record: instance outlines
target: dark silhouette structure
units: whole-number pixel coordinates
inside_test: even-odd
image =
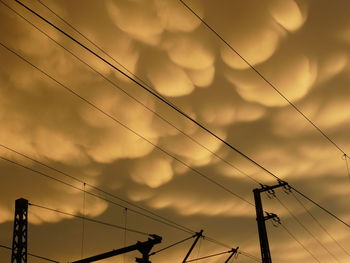
[[[261,252],[262,262],[265,263],[272,263],[270,252],[268,239],[265,222],[267,220],[272,219],[275,221],[279,222],[279,219],[277,215],[273,213],[269,213],[265,212],[266,216],[264,214],[260,193],[264,192],[268,192],[268,194],[270,194],[274,195],[274,191],[273,189],[280,187],[285,187],[289,184],[285,183],[287,182],[279,181],[278,185],[270,186],[265,185],[261,185],[261,188],[255,189],[253,190],[256,210],[256,217],[258,228],[259,237]]]
[[[76,261],[72,262],[73,263],[88,263],[93,262],[111,257],[126,253],[137,250],[142,254],[142,258],[136,258],[136,262],[141,263],[151,263],[149,260],[149,254],[151,250],[155,244],[161,243],[162,238],[160,236],[154,235],[150,235],[150,237],[147,241],[143,242],[137,242],[136,244],[122,248],[114,250],[97,255]]]
[[[193,243],[185,257],[182,262],[183,263],[185,263],[190,255],[192,251],[197,243],[200,237],[202,237],[203,230],[200,230],[200,232],[196,233],[196,237]]]
[[[25,198],[16,199],[15,206],[14,228],[13,235],[12,250],[11,263],[27,263],[27,249],[28,239],[27,241],[28,233],[28,200],[24,199]]]

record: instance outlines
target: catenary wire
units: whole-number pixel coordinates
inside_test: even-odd
[[[277,196],[277,195],[274,196],[276,199],[280,204],[288,213],[304,230],[307,233],[311,236],[313,240],[314,240],[337,262],[341,263],[341,262],[326,246],[310,231],[298,218]]]
[[[217,157],[228,164],[228,165],[232,166],[233,165],[227,162],[227,161],[223,159],[219,156],[215,154],[216,153],[210,151],[209,149],[197,142],[197,143],[203,147],[208,150]],[[210,238],[210,239],[206,237],[209,242],[212,242],[220,245],[225,247],[229,247],[229,246],[222,244],[224,243],[219,242],[214,239]],[[259,182],[253,178],[252,178],[248,175],[243,172],[238,170],[238,168],[234,167],[232,168],[234,168],[251,179],[256,182]],[[6,4],[1,1],[2,3],[6,5]],[[25,18],[20,15],[21,17],[25,19]],[[188,136],[187,134],[184,135]],[[249,256],[253,257],[252,255]],[[16,11],[15,12],[18,14]],[[34,26],[33,23],[32,25]],[[182,130],[181,132],[183,133]],[[247,255],[249,255],[248,253]]]
[[[32,203],[29,203],[29,205],[50,211],[59,213],[65,215],[66,215],[80,219],[81,219],[95,223],[111,227],[118,229],[124,230],[129,232],[136,233],[141,235],[150,236],[151,234],[137,230],[114,224],[91,218],[84,216],[79,215],[66,212],[56,209],[51,208],[44,206]]]
[[[150,254],[148,255],[151,256],[158,254],[158,253],[171,248],[186,241],[191,239],[195,237],[197,235],[193,235],[191,236],[176,242],[168,246],[153,252]]]
[[[66,177],[76,181],[80,183],[84,183],[89,187],[106,195],[114,198],[125,203],[143,211],[148,213],[161,219],[167,222],[177,226],[187,231],[184,232],[191,233],[195,233],[195,231],[180,225],[147,209],[144,208],[124,199],[101,188],[88,183],[84,182],[76,177],[69,174],[58,169],[48,165],[40,161],[30,157],[9,147],[2,144],[0,144],[0,147],[2,147],[25,158],[43,166],[56,172]],[[116,203],[116,205],[125,209],[127,209],[128,208],[124,206]],[[130,209],[129,207],[129,210],[136,213],[136,210]],[[81,190],[81,189],[77,187],[73,187],[76,189]],[[71,186],[70,183],[69,186]]]
[[[320,261],[308,248],[304,245],[303,244],[300,240],[298,240],[294,234],[283,224],[280,224],[281,227],[288,233],[290,237],[296,241],[312,258],[316,261],[320,263]]]
[[[182,0],[178,0],[194,15],[213,33],[232,51],[238,56],[262,79],[271,87],[286,101],[300,114],[318,131],[332,144],[343,154],[347,157],[349,158],[345,151],[341,149],[341,147],[336,143],[324,132],[309,118],[291,101],[270,81],[255,67],[244,57],[230,44],[210,25],[202,18],[188,5]]]
[[[246,252],[240,250],[238,253],[240,255],[242,255],[251,259],[256,262],[262,262],[260,259],[254,256],[253,256],[250,254]]]
[[[15,51],[10,48],[4,44],[0,42],[0,45],[19,58],[40,72],[47,77],[66,90],[70,93],[77,97],[105,116],[109,118],[135,135],[141,138],[156,148],[163,153],[167,155],[188,168],[195,173],[205,179],[214,184],[223,190],[241,200],[254,207],[254,204],[243,197],[237,194],[231,190],[227,187],[219,183],[213,179],[198,170],[198,169],[194,168],[185,162],[174,155],[165,150],[164,149],[143,136],[139,133],[132,129],[122,122],[115,117],[103,110],[87,99],[83,97],[76,92],[65,85],[35,65]]]
[[[83,48],[98,58],[111,67],[130,80],[148,92],[167,105],[194,123],[202,129],[207,132],[220,141],[228,147],[236,152],[245,158],[268,174],[274,177],[279,180],[281,180],[280,178],[266,168],[250,157],[223,139],[208,128],[207,128],[202,124],[194,119],[171,103],[154,91],[149,89],[141,83],[130,76],[112,64],[92,50],[64,31],[36,12],[18,0],[14,0],[30,12],[51,26],[64,35]],[[323,210],[336,219],[345,225],[350,228],[350,225],[330,211],[323,207],[312,199],[290,185],[290,187]]]
[[[0,160],[1,159],[8,162],[23,168],[31,171],[47,178],[55,181],[65,185],[79,191],[83,191],[84,190],[80,188],[68,183],[42,172],[29,167],[14,161],[6,158],[2,156],[0,156]],[[191,231],[177,225],[171,224],[170,223],[148,215],[133,209],[129,208],[127,209],[139,215],[141,215],[145,217],[155,221],[177,229],[190,234],[195,233],[195,231],[191,230]],[[94,193],[87,191],[86,192],[86,193],[92,196],[102,200],[119,207],[125,208],[125,206],[123,206],[113,201],[100,196]]]
[[[136,98],[129,93],[107,77],[103,74],[98,71],[85,61],[83,60],[50,36],[45,32],[39,28],[16,11],[1,0],[0,2],[25,21],[47,37],[52,41],[79,61],[101,77],[109,83],[114,87],[134,101],[142,106],[146,109],[151,112],[160,119],[166,123],[171,126],[190,140],[212,154],[214,156],[231,167],[238,172],[258,184],[260,183],[257,180],[222,157],[210,149],[199,141],[180,129],[172,123],[157,112],[152,109],[140,100]],[[87,38],[83,34],[78,31],[71,25],[62,18],[61,19],[85,38]],[[99,49],[101,49],[90,40],[89,41]],[[110,57],[104,50],[103,53]],[[146,83],[147,87],[151,88]],[[54,14],[59,17],[55,12]],[[120,63],[116,61],[119,65]]]
[[[10,49],[5,45],[2,43],[0,43],[3,47],[7,49],[28,63],[51,79],[57,83],[70,91],[74,94],[75,94],[80,98],[85,101],[91,106],[95,104],[93,104],[89,102],[78,94],[73,91],[59,82],[43,71],[31,63],[14,51]],[[218,186],[223,187],[230,193],[249,204],[252,206],[255,206],[252,203],[237,195],[233,192],[224,186],[211,179],[195,169],[190,166],[187,167],[194,171],[195,171],[201,175],[206,176],[204,177]],[[119,123],[121,123],[119,121],[112,116],[105,112],[95,106],[92,107],[94,107],[108,116],[109,116]],[[184,162],[174,156],[173,158],[186,166],[187,166]],[[0,157],[1,158],[5,160],[9,161],[13,163],[14,162],[3,157]],[[30,168],[30,170],[37,172],[36,170]],[[121,124],[125,128],[129,129],[128,127]],[[168,153],[166,151],[162,150],[164,153]],[[68,186],[70,184],[64,183]],[[77,188],[75,189],[77,189],[81,191],[81,189]],[[88,192],[86,193],[90,194],[92,193]],[[213,242],[213,239],[211,239],[211,242]],[[158,149],[163,149],[156,146],[154,146],[160,148]],[[19,166],[26,167],[22,165],[21,165]],[[163,223],[165,222],[161,221],[159,221]],[[146,139],[146,140],[150,142],[150,141]],[[40,172],[39,172],[41,174],[44,174]],[[54,180],[58,181],[57,179]]]
[[[291,192],[296,201],[297,201],[310,216],[319,226],[338,246],[342,251],[350,257],[350,253],[335,239],[332,235],[320,222],[311,212],[301,201],[293,192]]]
[[[186,262],[192,262],[200,260],[209,258],[218,256],[230,253],[233,251],[224,251],[226,252],[222,252],[214,254],[201,257],[198,258],[185,261]]]
[[[0,155],[0,159],[6,161],[23,168],[35,173],[39,174],[47,178],[63,184],[67,186],[71,187],[79,191],[83,191],[83,190],[75,186],[53,177],[45,173],[41,172],[29,167],[14,161],[1,156]],[[162,221],[158,219],[142,213],[138,211],[137,211],[130,208],[127,209],[135,213],[143,216],[163,224],[168,225],[168,226],[179,230],[190,234],[197,233],[193,230],[189,230],[188,231],[186,227],[178,227],[182,225],[176,224],[177,225],[170,224],[167,222]],[[116,206],[125,208],[127,208],[111,200],[107,199],[88,191],[85,192],[90,195],[105,201]],[[203,238],[212,243],[222,246],[223,247],[230,248],[232,247],[228,245],[213,238],[205,236],[203,236]],[[252,257],[255,257],[253,256],[246,252],[246,253]]]
[[[95,42],[85,35],[79,30],[71,23],[66,20],[51,8],[40,0],[36,0],[38,2],[48,10],[55,16],[65,23],[68,26],[72,29],[78,34],[95,47],[102,53],[125,70],[131,75],[139,81],[148,87],[151,88],[149,84],[144,80],[139,77],[135,74],[133,73],[126,67],[117,60],[112,56],[108,54],[108,52],[95,43]]]
[[[59,263],[61,262],[45,257],[34,254],[28,252],[27,254],[32,257],[45,260],[50,262]],[[0,244],[0,247],[5,249],[12,250],[12,248],[7,246],[3,245]]]

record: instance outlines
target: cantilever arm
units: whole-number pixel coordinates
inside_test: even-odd
[[[71,263],[88,263],[93,262],[107,258],[126,253],[136,250],[140,251],[141,253],[145,250],[149,251],[153,246],[154,245],[160,243],[162,239],[160,236],[155,235],[151,235],[151,238],[144,242],[137,242],[136,244],[122,248],[114,250],[100,254],[73,262]]]

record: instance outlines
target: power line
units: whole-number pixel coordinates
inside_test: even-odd
[[[194,119],[154,91],[148,88],[144,85],[127,74],[112,64],[92,50],[64,31],[36,12],[24,4],[17,0],[14,0],[30,12],[51,26],[64,35],[83,48],[98,58],[111,67],[130,80],[148,92],[167,105],[191,121],[202,129],[207,132],[220,141],[228,147],[236,152],[264,171],[278,180],[282,180],[266,168],[250,157],[226,141],[199,122]],[[309,197],[308,197],[292,186],[290,187],[323,210],[333,217],[347,226],[350,227],[350,225],[317,203]]]
[[[47,178],[63,184],[67,186],[71,187],[79,191],[83,191],[83,190],[73,185],[67,183],[61,180],[55,178],[45,173],[36,170],[27,166],[21,164],[12,160],[10,160],[4,157],[0,156],[0,159],[21,167],[30,171],[41,175]],[[187,230],[188,228],[180,225],[169,220],[172,224],[169,223],[150,216],[142,213],[138,211],[128,208],[128,210],[153,220],[159,223],[161,223],[173,228],[177,229],[190,234],[197,233],[193,230]],[[85,193],[100,199],[116,206],[125,208],[127,208],[111,200],[107,199],[88,191],[85,191]],[[223,247],[230,248],[232,247],[215,239],[207,236],[203,236],[203,238],[212,243],[214,243]],[[253,257],[255,257],[254,256],[247,253],[249,255]],[[164,217],[159,216],[158,217],[162,218]],[[125,229],[124,226],[123,229]]]
[[[65,182],[61,180],[47,174],[34,169],[19,163],[1,156],[0,155],[0,159],[6,161],[35,173],[40,174],[40,175],[65,185],[79,191],[83,191],[83,189],[81,189],[71,184]],[[189,233],[194,233],[196,232],[192,230],[188,230],[184,227],[181,227],[181,225],[177,224],[170,223],[166,221],[163,221],[154,217],[148,215],[133,209],[129,208],[127,209],[137,214],[153,220],[160,223],[164,224],[170,227],[175,228],[184,232]],[[119,204],[113,201],[100,196],[94,193],[87,191],[84,192],[86,193],[97,198],[119,207],[126,208],[126,207]]]
[[[39,68],[14,51],[12,50],[2,43],[0,43],[2,46],[23,60],[48,77],[81,99],[86,102],[105,115],[111,118],[118,123],[127,129],[131,131],[140,137],[143,138],[162,151],[172,157],[176,160],[183,164],[190,169],[203,176],[211,182],[222,188],[226,189],[230,193],[249,204],[253,206],[255,205],[239,196],[224,186],[218,183],[212,179],[203,174],[196,169],[188,165],[181,160],[174,156],[169,153],[140,135],[132,130],[128,127],[120,122],[112,116],[102,110],[78,94],[61,83],[45,72]],[[19,165],[25,168],[28,168],[32,171],[37,172],[43,175],[43,173],[22,165]],[[11,162],[16,163],[12,161],[0,156],[0,158]],[[55,172],[60,172],[61,174],[65,174],[56,169],[54,167]],[[57,181],[62,182],[50,176],[48,177]],[[75,177],[69,175],[70,179],[74,179]],[[82,190],[76,187],[76,189],[81,191]],[[98,189],[100,191],[105,192],[104,190]],[[63,182],[64,184],[69,185],[68,183]],[[85,193],[93,194],[87,191]],[[5,148],[10,149],[9,147],[5,146]],[[49,166],[44,164],[45,167],[49,167]],[[34,161],[42,164],[42,162]],[[34,160],[34,159],[29,157],[29,159]],[[26,155],[20,154],[24,157]],[[0,145],[1,147],[5,145]],[[165,223],[162,220],[161,222]]]
[[[249,258],[253,260],[254,261],[259,262],[261,263],[262,261],[258,258],[254,256],[253,256],[250,254],[241,250],[237,253],[239,254]]]
[[[166,221],[167,222],[161,221],[155,218],[126,207],[88,191],[84,192],[95,197],[122,208],[127,209],[135,213],[146,217],[161,223],[185,232],[188,233],[196,233],[195,231],[188,228],[166,218],[146,209],[136,205],[132,203],[106,191],[102,189],[86,183],[86,185],[119,200],[126,202],[131,205],[137,208],[149,213]],[[19,166],[23,168],[39,174],[52,180],[56,181],[65,185],[73,188],[79,191],[85,191],[77,187],[67,183],[63,181],[41,172],[16,162],[0,156],[0,159],[4,159],[3,160]],[[53,167],[47,165],[41,162],[21,153],[1,144],[0,146],[5,148],[39,164],[43,165],[43,166],[61,174],[70,177],[68,178],[79,180],[75,177],[59,170]],[[230,246],[213,238],[203,235],[202,238],[210,242],[226,248],[233,248]]]
[[[333,259],[340,263],[342,262],[325,246],[310,230],[299,220],[297,216],[295,216],[293,212],[284,204],[281,201],[277,196],[275,196],[276,200],[280,203],[280,205],[284,207],[284,208],[289,214],[304,230],[306,232],[328,253]]]
[[[91,44],[95,47],[101,52],[114,62],[116,63],[129,73],[131,75],[146,86],[150,88],[151,88],[149,84],[135,74],[131,72],[128,68],[123,65],[117,60],[112,56],[108,54],[105,50],[98,45],[92,40],[85,35],[79,30],[61,16],[46,4],[41,1],[42,0],[37,0],[38,2],[53,14],[62,21],[68,26],[81,36]]]
[[[196,236],[198,235],[196,234],[192,236],[191,236],[179,241],[172,244],[168,246],[163,248],[151,253],[149,256],[154,256],[152,255],[158,254],[158,253],[171,248],[186,241],[191,239],[195,237]]]
[[[320,261],[310,250],[305,247],[301,241],[296,238],[292,233],[284,224],[280,224],[283,228],[290,236],[291,237],[308,253],[314,260],[320,263]]]
[[[64,50],[70,54],[80,62],[89,68],[109,83],[114,87],[134,101],[142,106],[150,112],[169,125],[185,136],[190,140],[209,152],[214,156],[231,167],[238,172],[258,184],[260,183],[258,181],[222,157],[194,138],[190,135],[186,133],[161,115],[148,106],[140,100],[136,98],[129,93],[107,77],[98,71],[85,61],[80,58],[49,35],[24,17],[15,10],[9,6],[1,0],[0,2],[25,21],[47,37],[56,44]],[[105,54],[119,65],[125,69],[131,74],[139,80],[141,81],[143,80],[139,78],[134,74],[133,74],[126,68],[117,61],[102,49],[84,35],[69,23],[44,4],[39,0],[38,1],[42,4],[73,29],[86,39]],[[143,81],[144,85],[151,89],[153,88]]]
[[[176,223],[149,210],[135,204],[116,195],[106,191],[101,188],[88,183],[82,181],[76,177],[55,168],[37,160],[26,155],[11,148],[0,143],[0,147],[2,147],[10,151],[28,159],[49,169],[78,182],[85,183],[86,185],[87,186],[104,194],[114,198],[127,204],[137,208],[148,213],[152,215],[160,218],[165,221],[182,228],[186,230],[188,230],[184,232],[191,233],[195,233],[195,231],[180,225]],[[59,182],[71,187],[73,185],[71,185],[59,180]],[[128,209],[128,208],[122,205],[115,203],[118,204],[116,205],[125,209]],[[79,188],[74,186],[74,188],[80,191],[82,191],[83,190]],[[130,211],[136,213],[137,211],[129,208]],[[1,158],[7,161],[9,161],[7,159],[3,158]],[[54,180],[58,181],[54,178],[49,178]],[[88,193],[90,192],[86,191],[84,192]]]
[[[211,31],[232,51],[244,61],[254,72],[258,75],[271,87],[286,101],[300,114],[318,131],[332,144],[342,153],[347,157],[349,158],[347,154],[342,150],[338,144],[337,144],[324,132],[309,118],[292,102],[270,81],[255,67],[246,59],[230,44],[211,26],[203,19],[190,7],[182,0],[178,0],[194,15]]]
[[[350,256],[349,252],[333,237],[330,233],[320,222],[311,212],[310,210],[306,208],[306,207],[296,195],[292,192],[292,194],[295,199],[303,208],[310,216],[319,226],[338,246],[339,247],[340,247],[343,252],[349,256]]]
[[[35,258],[42,259],[47,261],[56,263],[60,263],[61,262],[45,257],[30,253],[26,253],[30,256]],[[12,248],[7,246],[3,245],[0,244],[0,247],[5,249],[12,250]]]
[[[114,224],[109,223],[99,220],[94,219],[84,216],[74,214],[47,207],[41,205],[30,203],[29,204],[29,205],[50,211],[55,212],[77,218],[81,219],[95,223],[100,224],[114,228],[124,230],[129,232],[136,233],[141,235],[150,236],[151,234],[137,230]]]
[[[40,161],[30,157],[29,156],[15,150],[11,148],[0,143],[0,147],[2,147],[27,159],[32,161],[43,166],[56,172],[66,177],[76,181],[83,184],[108,196],[116,199],[134,207],[141,210],[146,212],[152,215],[160,218],[165,221],[184,229],[188,233],[195,233],[195,231],[180,225],[147,209],[144,208],[133,203],[107,191],[101,188],[85,182],[81,180],[76,177],[71,175],[56,168],[48,165]],[[66,183],[60,180],[56,180],[55,178],[50,178],[71,187],[72,185]],[[116,203],[116,205],[125,209],[128,209],[128,208],[122,205]],[[83,190],[79,188],[74,186],[76,190],[82,191]],[[137,211],[129,208],[130,212],[131,211],[136,213]],[[10,160],[0,157],[1,158],[8,161]],[[92,194],[91,193],[87,191],[83,191],[90,194]],[[37,172],[38,171],[34,170],[31,171]],[[27,167],[21,166],[25,168]],[[100,198],[100,196],[96,197]],[[143,215],[145,214],[140,214]]]
[[[197,258],[195,259],[188,260],[185,262],[192,262],[200,260],[209,258],[219,256],[225,254],[232,253],[232,251],[224,251],[226,252],[222,252],[206,256]]]
[[[105,116],[109,118],[135,135],[141,138],[156,148],[163,153],[167,155],[188,168],[192,171],[224,190],[230,194],[254,207],[254,204],[237,194],[225,186],[219,183],[213,179],[194,168],[185,162],[174,155],[165,150],[164,149],[143,136],[139,133],[132,129],[122,122],[115,117],[108,113],[77,93],[47,73],[13,50],[8,47],[4,44],[0,42],[0,45],[12,53],[25,62],[30,65],[60,86],[68,91],[75,96],[89,105],[94,109],[101,113]]]

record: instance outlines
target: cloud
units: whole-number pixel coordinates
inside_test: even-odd
[[[145,158],[141,160],[136,161],[130,175],[133,180],[137,183],[144,184],[152,188],[156,188],[170,181],[173,176],[173,172],[170,161],[162,157],[155,158],[155,157],[151,158]]]
[[[131,95],[146,105],[148,110],[87,68],[51,41],[2,7],[0,9],[2,41],[79,94],[154,144],[149,143],[132,132],[89,106],[0,47],[0,122],[0,142],[29,156],[68,173],[192,229],[204,228],[207,235],[229,244],[239,245],[244,250],[259,256],[259,244],[254,208],[216,186],[187,167],[158,150],[155,145],[253,203],[252,189],[260,186],[187,137],[185,133],[259,182],[273,185],[276,180],[217,140],[100,61],[40,22],[32,20],[40,27]],[[348,222],[349,218],[346,209],[349,193],[346,186],[347,170],[341,153],[327,141],[299,114],[240,59],[217,39],[205,26],[178,1],[85,1],[83,9],[79,2],[63,1],[48,4],[126,67],[175,105],[222,138]],[[348,88],[349,56],[347,33],[349,27],[348,4],[340,0],[330,8],[328,1],[259,0],[235,1],[192,1],[188,3],[255,67],[328,135],[345,150],[349,147],[349,92]],[[82,193],[1,160],[0,166],[2,183],[0,189],[4,197],[1,201],[0,232],[9,234],[2,235],[1,243],[10,242],[14,200],[22,196],[34,203],[123,225],[144,231],[163,235],[165,245],[185,238],[187,234],[128,211],[87,195],[84,212]],[[31,219],[33,251],[45,251],[46,256],[68,261],[80,256],[81,221],[54,213],[31,207]],[[275,229],[267,222],[273,260],[288,262],[299,261],[309,262],[310,258],[281,228]],[[98,254],[125,236],[122,230],[115,233],[86,223],[86,252]],[[328,262],[330,257],[298,228],[289,214],[274,200],[263,195],[264,208],[281,216],[283,224],[291,228],[301,242]],[[292,197],[278,190],[279,198],[333,251],[340,250],[314,223]],[[308,207],[342,245],[349,244],[345,228],[314,206],[302,199]],[[82,188],[80,184],[0,147],[0,155]],[[158,256],[159,261],[179,259],[189,248],[183,246]],[[39,4],[33,6],[99,53],[92,45],[66,27]],[[203,240],[198,256],[217,252],[221,247]],[[135,234],[127,234],[127,244],[143,239]],[[9,3],[22,14],[27,14],[14,3]],[[45,236],[54,237],[48,242],[41,242]],[[341,261],[346,261],[347,255],[341,252]],[[177,128],[161,120],[159,114]],[[249,260],[240,255],[239,261],[245,262]],[[7,261],[1,253],[0,260]]]
[[[124,1],[117,5],[111,1],[107,1],[107,9],[110,15],[110,17],[119,28],[133,37],[137,40],[141,41],[148,44],[154,45],[158,43],[160,39],[160,36],[164,29],[164,26],[161,22],[153,5],[149,5],[147,1],[134,2],[132,1]]]
[[[304,23],[306,19],[306,15],[303,12],[301,8],[296,1],[292,0],[283,1],[279,0],[273,0],[275,1],[270,1],[270,11],[272,16],[276,21],[278,23],[282,26],[287,30],[292,32],[298,30]]]
[[[258,68],[259,72],[261,72],[267,80],[273,84],[278,90],[292,102],[302,99],[310,90],[317,76],[317,66],[309,58],[302,54],[296,54],[286,62],[283,53],[271,58],[270,62],[265,64]],[[231,71],[227,76],[228,80],[235,85],[239,94],[246,100],[256,102],[266,106],[283,106],[288,104],[288,102],[275,93],[277,92],[254,72],[251,70],[247,70],[244,72]],[[274,68],[276,64],[278,64],[279,68]]]
[[[161,94],[168,97],[175,97],[187,95],[191,93],[195,88],[192,82],[187,74],[181,67],[177,66],[171,62],[162,58],[160,59],[155,59],[154,62],[147,70],[147,75],[149,79],[157,91]]]

